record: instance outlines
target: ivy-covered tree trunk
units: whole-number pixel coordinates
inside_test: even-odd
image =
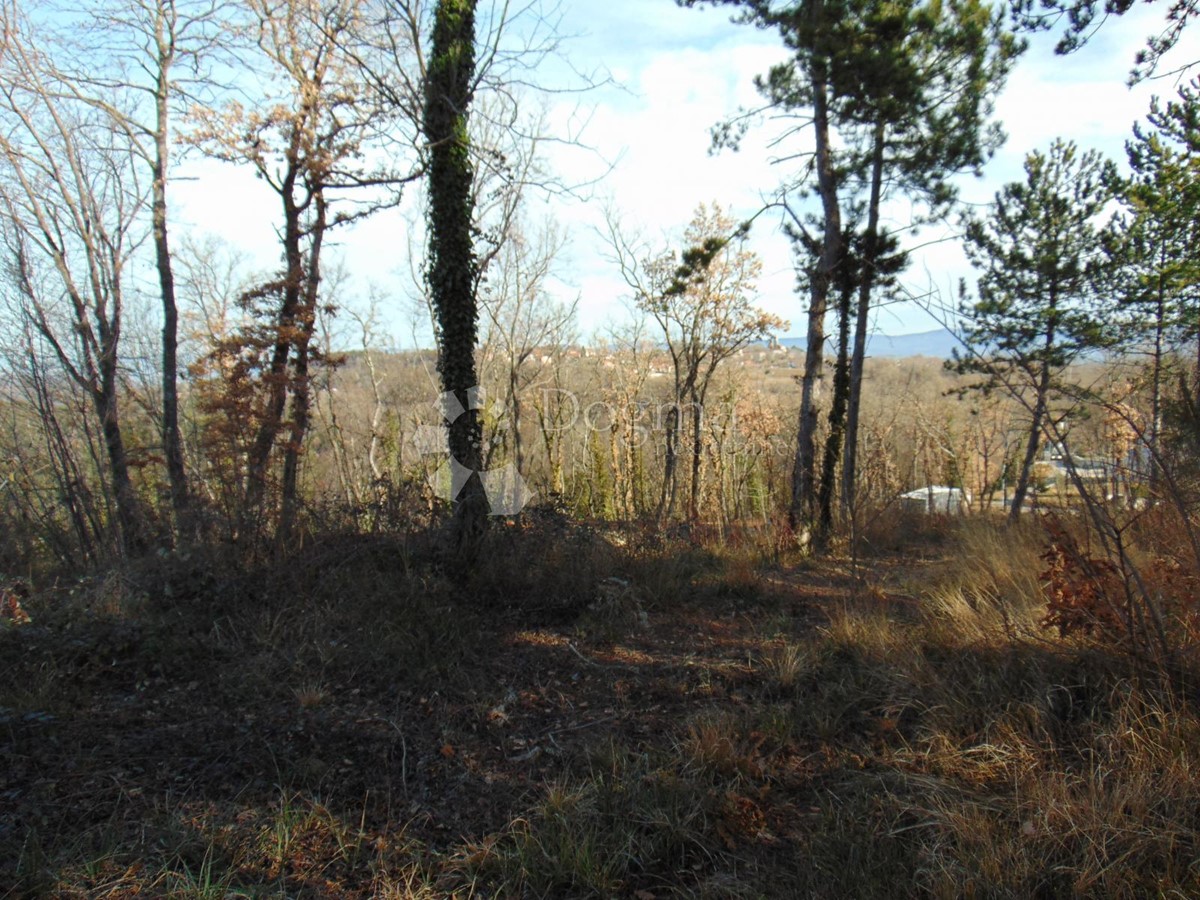
[[[838,348],[833,381],[833,393],[828,421],[829,425],[823,453],[821,478],[818,493],[818,515],[816,541],[819,546],[826,545],[833,526],[833,505],[836,483],[836,472],[838,460],[841,454],[846,426],[846,413],[850,389],[850,337],[851,305],[853,294],[853,273],[843,269],[838,299]]]
[[[523,360],[509,367],[508,394],[506,401],[506,407],[510,420],[510,439],[514,461],[518,472],[525,472],[524,450],[521,435],[521,420],[522,414],[521,393],[519,381],[520,365]]]
[[[467,122],[475,78],[475,0],[439,0],[436,8],[427,76],[423,129],[430,153],[428,177],[430,261],[427,276],[439,332],[439,367],[444,391],[457,399],[456,408],[447,410],[449,451],[456,470],[451,557],[459,566],[470,564],[487,525],[489,508],[480,473],[482,426],[468,392],[478,384],[474,354],[477,337],[477,264],[473,244],[473,175]]]

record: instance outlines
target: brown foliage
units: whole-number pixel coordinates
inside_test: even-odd
[[[278,279],[255,287],[241,294],[236,302],[242,313],[241,322],[225,334],[215,337],[206,354],[190,367],[195,384],[196,405],[203,418],[204,458],[208,465],[206,489],[233,520],[237,518],[249,455],[261,424],[273,415],[270,396],[277,386],[294,395],[319,367],[336,367],[343,358],[326,356],[317,346],[309,349],[309,373],[300,374],[292,364],[281,374],[272,373],[271,352],[280,340],[294,345],[305,339],[297,326],[279,323],[272,315],[284,286]],[[291,421],[284,419],[274,423],[276,428],[290,427]]]
[[[1051,539],[1049,547],[1041,557],[1048,565],[1041,578],[1047,597],[1047,613],[1041,624],[1045,627],[1057,628],[1062,638],[1078,632],[1087,635],[1098,633],[1111,637],[1119,636],[1125,620],[1122,610],[1127,606],[1127,591],[1121,571],[1109,560],[1088,555],[1071,533],[1054,517],[1046,517],[1045,524]]]
[[[1139,564],[1136,576],[1108,558],[1091,555],[1056,516],[1044,519],[1051,543],[1042,557],[1048,564],[1041,577],[1047,599],[1047,611],[1042,626],[1057,628],[1061,637],[1077,634],[1098,637],[1119,643],[1128,643],[1144,628],[1143,621],[1150,616],[1162,619],[1175,647],[1182,648],[1191,643],[1200,631],[1200,576],[1171,553],[1159,552]]]
[[[23,585],[19,583],[7,584],[9,585],[0,584],[0,622],[8,622],[14,625],[28,624],[32,619],[22,606],[21,599],[27,595],[27,591]]]

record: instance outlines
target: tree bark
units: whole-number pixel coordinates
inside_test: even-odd
[[[843,468],[843,505],[851,512],[855,511],[858,439],[863,377],[871,296],[878,262],[878,229],[883,177],[885,125],[881,120],[875,126],[867,227],[864,236],[862,264],[859,268],[859,290],[850,373],[845,432],[845,448]]]
[[[129,474],[128,459],[119,420],[118,404],[114,393],[103,391],[94,394],[94,402],[101,424],[104,443],[109,460],[118,521],[124,551],[128,555],[135,555],[145,550],[146,542],[137,494]]]
[[[257,525],[266,491],[267,474],[271,453],[282,422],[288,391],[287,369],[293,343],[304,277],[301,218],[304,206],[296,203],[293,195],[300,168],[298,159],[300,136],[298,128],[293,133],[288,155],[288,169],[279,192],[283,203],[285,223],[283,241],[285,272],[280,288],[281,302],[275,326],[276,334],[269,366],[264,379],[268,389],[268,399],[247,462],[246,487],[239,533],[243,535]]]
[[[1012,503],[1009,512],[1009,522],[1015,524],[1019,519],[1032,478],[1032,471],[1040,441],[1042,427],[1047,413],[1052,373],[1049,359],[1043,359],[1037,385],[1032,420],[1025,453],[1014,491]],[[1050,307],[1051,313],[1044,344],[1047,355],[1054,346],[1056,337],[1056,331],[1054,310],[1057,303],[1057,290],[1052,287],[1050,294]]]
[[[178,417],[178,314],[171,254],[168,235],[168,214],[166,190],[169,161],[169,108],[170,76],[174,53],[171,41],[164,32],[164,12],[160,5],[155,19],[158,65],[155,93],[155,154],[152,163],[152,227],[163,314],[162,345],[162,415],[161,434],[176,532],[181,533],[188,527],[186,523],[189,500],[189,492]]]
[[[702,429],[703,409],[703,400],[693,393],[692,399],[692,428],[693,450],[692,457],[689,508],[689,518],[693,523],[698,522],[701,489],[703,437]]]
[[[816,538],[819,545],[825,545],[832,530],[833,518],[833,500],[835,491],[837,462],[841,454],[846,425],[846,411],[850,388],[850,370],[849,349],[852,284],[847,280],[840,292],[838,310],[838,353],[835,367],[829,423],[822,463],[822,470],[818,496],[818,516]]]
[[[514,462],[518,472],[524,473],[525,467],[524,452],[521,433],[521,423],[522,409],[520,395],[520,387],[518,382],[520,366],[523,360],[510,362],[508,390],[509,395],[506,412],[510,419],[510,437],[512,445]]]
[[[1152,380],[1150,428],[1147,442],[1149,453],[1147,485],[1150,501],[1155,503],[1159,490],[1160,474],[1158,465],[1160,436],[1162,425],[1162,382],[1164,361],[1165,317],[1166,301],[1164,279],[1162,268],[1166,260],[1160,260],[1155,311],[1154,347],[1152,365]]]
[[[97,309],[97,325],[98,341],[96,359],[97,374],[91,391],[95,408],[100,421],[105,450],[108,457],[119,528],[121,533],[123,550],[126,555],[138,555],[146,549],[147,543],[140,502],[131,480],[127,454],[120,423],[118,393],[119,346],[122,305],[119,284],[120,274],[118,269],[112,275],[111,317],[106,317],[102,309]]]
[[[1039,384],[1031,426],[1021,467],[1015,487],[1008,517],[1010,523],[1016,523],[1020,516],[1032,479],[1032,471],[1040,441],[1040,433],[1046,410],[1046,400],[1049,382],[1049,368],[1045,367]]]
[[[826,63],[815,58],[808,67],[813,91],[813,118],[816,148],[816,171],[824,218],[822,251],[810,274],[810,298],[805,364],[803,373],[796,453],[794,463],[789,521],[793,527],[813,521],[815,509],[815,481],[816,433],[819,414],[820,391],[824,362],[825,326],[829,288],[843,252],[841,219],[830,137]]]
[[[296,317],[293,373],[291,388],[291,404],[292,410],[289,439],[285,448],[281,500],[281,512],[276,542],[282,547],[290,540],[297,512],[299,463],[310,420],[311,392],[309,366],[321,277],[320,258],[327,223],[326,202],[322,189],[318,188],[314,191],[315,215],[310,231],[310,243],[305,278],[303,301]]]
[[[475,71],[475,0],[439,0],[435,11],[423,120],[424,136],[429,145],[429,205],[430,259],[428,281],[437,317],[440,342],[439,368],[444,391],[453,395],[463,411],[447,424],[451,463],[468,474],[454,498],[450,553],[460,575],[470,569],[487,525],[489,506],[480,476],[482,430],[479,418],[470,401],[469,391],[478,385],[474,354],[477,337],[477,264],[473,243],[473,173],[467,124]]]
[[[680,408],[678,400],[671,403],[665,427],[665,444],[664,477],[660,498],[655,518],[659,525],[673,514],[675,500],[675,489],[677,465],[677,449],[680,418]]]

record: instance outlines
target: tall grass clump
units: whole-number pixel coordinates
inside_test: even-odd
[[[906,832],[916,837],[914,883],[932,896],[1194,896],[1200,888],[1200,830],[1193,814],[1200,802],[1198,734],[1200,718],[1187,698],[1139,675],[1118,628],[1108,632],[1054,628],[1053,546],[1070,539],[1089,547],[1085,522],[1049,527],[1035,520],[1013,528],[982,520],[964,520],[953,539],[954,554],[937,584],[927,590],[918,621],[911,626],[909,661],[893,666],[893,681],[904,679],[917,714],[903,731],[904,742],[892,752],[905,771],[920,771],[956,788],[916,800]],[[879,659],[878,649],[885,644],[873,627],[859,659]]]
[[[685,872],[696,878],[712,864],[711,818],[715,812],[710,794],[649,756],[610,745],[597,749],[585,775],[560,779],[546,785],[528,814],[511,822],[502,832],[489,836],[465,852],[463,866],[474,879],[496,890],[496,896],[563,897],[634,896],[636,892],[657,887],[655,872]]]
[[[951,540],[950,560],[941,579],[925,596],[925,608],[929,625],[945,630],[945,637],[956,640],[989,642],[1006,637],[1028,636],[1042,633],[1041,622],[1046,612],[1041,576],[1046,566],[1042,556],[1045,550],[1045,534],[1036,523],[1024,522],[1015,527],[1006,527],[992,519],[973,517],[960,520]]]

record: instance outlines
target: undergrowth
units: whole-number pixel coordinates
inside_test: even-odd
[[[0,782],[0,896],[447,897],[1193,896],[1200,892],[1200,720],[1188,696],[1144,677],[1116,642],[1046,627],[1046,534],[1033,523],[1016,529],[974,519],[871,537],[876,546],[908,549],[804,562],[780,558],[778,539],[749,542],[651,539],[635,532],[615,541],[572,522],[553,520],[494,528],[488,564],[463,581],[443,571],[422,539],[348,538],[315,547],[302,558],[245,568],[214,551],[179,551],[100,578],[66,581],[31,592],[24,604],[32,620],[0,632],[0,747],[9,761]]]

